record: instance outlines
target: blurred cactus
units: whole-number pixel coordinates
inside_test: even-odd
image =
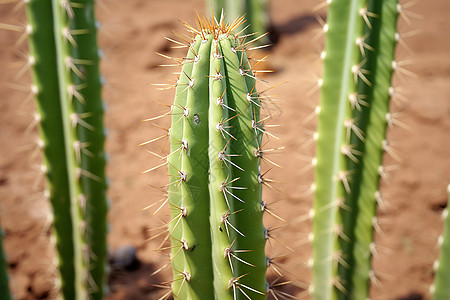
[[[448,197],[447,206],[444,210],[442,215],[444,222],[444,229],[443,234],[439,237],[438,244],[440,248],[440,252],[439,259],[436,261],[434,266],[435,270],[435,281],[431,287],[430,291],[434,300],[443,300],[450,299],[450,219],[449,215],[450,203],[450,185],[447,185],[447,193]]]
[[[7,267],[7,263],[4,251],[3,250],[3,231],[0,227],[0,299],[8,300],[12,300],[8,284],[9,278],[8,279]]]
[[[394,124],[393,116],[389,112],[389,101],[394,91],[391,85],[392,74],[397,65],[394,59],[397,32],[396,28],[398,13],[400,8],[396,0],[333,0],[329,2],[327,21],[323,28],[326,33],[325,49],[322,55],[324,62],[323,77],[320,82],[320,103],[318,109],[318,121],[316,165],[314,191],[315,189],[313,228],[313,284],[310,291],[316,299],[367,299],[370,284],[377,280],[371,265],[371,258],[374,253],[373,230],[377,229],[376,206],[383,203],[379,189],[379,178],[384,175],[382,160],[383,152],[393,153],[385,139],[386,126]]]
[[[260,173],[261,141],[264,131],[260,117],[260,103],[258,94],[255,89],[255,79],[245,51],[248,43],[235,34],[235,30],[244,22],[242,17],[228,25],[221,20],[216,23],[200,18],[198,30],[188,25],[188,30],[197,34],[190,44],[187,56],[183,61],[183,66],[171,112],[172,118],[170,137],[171,150],[168,159],[170,180],[168,197],[172,212],[169,231],[172,244],[173,294],[178,299],[265,299],[267,286],[265,275],[268,261],[265,255],[265,245],[268,234],[262,223],[264,207],[261,197],[261,189],[264,179]]]
[[[269,0],[212,0],[210,1],[206,1],[208,6],[207,11],[212,9],[217,20],[221,18],[222,13],[226,16],[226,21],[235,20],[244,15],[248,25],[242,24],[239,26],[237,31],[243,30],[243,35],[262,34],[268,33],[270,25],[269,10]],[[259,46],[269,42],[268,36],[264,36],[256,42]]]
[[[105,135],[103,127],[103,108],[101,96],[101,81],[98,68],[99,56],[96,39],[96,21],[94,15],[94,0],[72,1],[29,0],[25,2],[28,22],[27,29],[30,53],[28,60],[32,70],[33,85],[32,90],[36,100],[36,118],[40,135],[39,147],[43,150],[43,165],[42,170],[46,175],[48,189],[46,193],[52,205],[54,232],[58,254],[61,279],[61,291],[65,299],[103,299],[104,276],[106,261],[106,219],[107,209],[106,200],[105,153],[103,148]]]

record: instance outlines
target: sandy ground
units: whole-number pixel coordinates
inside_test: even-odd
[[[114,273],[110,281],[111,299],[156,299],[165,292],[153,285],[170,280],[170,272],[166,269],[154,276],[149,275],[167,262],[167,253],[154,252],[162,239],[147,241],[167,219],[167,210],[153,216],[151,210],[143,211],[144,207],[160,199],[163,195],[148,185],[162,186],[169,180],[164,169],[142,176],[141,171],[158,164],[158,159],[144,150],[164,153],[162,142],[145,148],[135,146],[144,141],[161,135],[165,132],[141,120],[167,111],[167,107],[158,103],[171,104],[174,90],[160,91],[149,84],[175,82],[174,69],[157,67],[168,62],[154,52],[183,57],[184,50],[170,49],[171,45],[163,36],[173,37],[172,31],[183,32],[179,19],[194,23],[194,9],[203,11],[203,2],[198,0],[126,1],[111,0],[97,14],[103,25],[100,34],[100,44],[105,54],[102,70],[107,82],[103,93],[108,107],[106,122],[109,132],[107,148],[111,158],[108,167],[111,186],[109,193],[112,205],[109,215],[110,227],[109,246],[112,251],[124,245],[135,245],[141,265],[135,270]],[[450,86],[450,42],[444,38],[444,30],[450,29],[450,2],[443,0],[417,2],[408,11],[421,14],[420,19],[410,14],[408,25],[404,18],[400,22],[400,32],[404,33],[406,46],[398,47],[398,57],[415,76],[396,76],[395,85],[405,102],[395,100],[391,109],[408,128],[393,127],[387,136],[401,158],[399,163],[386,156],[385,164],[397,166],[381,186],[389,208],[379,214],[382,232],[375,236],[380,254],[373,259],[379,280],[372,293],[373,299],[427,299],[429,286],[433,279],[432,265],[438,254],[436,242],[442,228],[441,213],[446,204],[446,187],[450,180]],[[312,181],[312,169],[305,172],[306,160],[313,156],[314,146],[305,146],[315,126],[314,122],[305,124],[303,120],[311,113],[318,99],[317,94],[306,96],[320,75],[321,66],[318,54],[321,48],[320,29],[313,10],[316,1],[278,0],[271,3],[271,15],[275,30],[279,35],[279,42],[271,48],[267,67],[277,71],[264,78],[274,84],[285,83],[274,89],[275,98],[282,100],[279,106],[267,108],[275,117],[273,123],[282,125],[272,131],[282,139],[270,142],[272,147],[285,146],[285,151],[270,158],[285,167],[271,169],[270,177],[280,182],[276,185],[283,193],[265,190],[264,198],[275,212],[290,222],[285,225],[273,218],[267,218],[266,225],[281,226],[267,250],[270,256],[277,257],[286,279],[295,283],[284,290],[300,298],[311,277],[306,263],[311,254],[307,239],[311,222],[299,222],[313,204],[307,190]],[[38,171],[39,155],[35,149],[36,131],[29,129],[32,118],[33,106],[25,92],[12,88],[10,83],[28,85],[28,73],[18,79],[13,78],[21,67],[26,47],[16,47],[17,33],[0,30],[0,108],[2,112],[0,138],[0,220],[6,234],[4,242],[8,260],[12,291],[17,299],[52,299],[51,289],[55,272],[51,267],[54,252],[50,245],[49,208],[42,197],[43,181]],[[24,15],[11,13],[11,5],[0,5],[0,23],[24,24]],[[269,270],[269,279],[275,279],[276,273]],[[296,250],[290,254],[284,243]],[[266,53],[255,53],[255,57],[263,57]],[[157,124],[168,125],[168,119]]]

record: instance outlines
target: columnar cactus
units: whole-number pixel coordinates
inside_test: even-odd
[[[430,289],[431,294],[434,300],[444,300],[450,298],[450,232],[450,219],[449,215],[450,203],[450,185],[448,185],[447,188],[448,199],[447,206],[444,210],[442,215],[444,222],[444,229],[443,234],[439,237],[438,244],[440,248],[440,252],[439,259],[436,261],[434,266],[435,270],[435,280],[433,284]]]
[[[0,298],[3,299],[8,300],[12,299],[11,296],[8,284],[9,279],[8,281],[7,265],[6,258],[3,249],[3,231],[0,227]]]
[[[228,25],[221,20],[216,23],[200,18],[198,30],[188,26],[188,30],[196,34],[189,46],[189,51],[184,61],[171,114],[172,118],[170,133],[171,150],[168,159],[170,182],[168,194],[172,217],[168,227],[172,244],[173,292],[176,299],[265,299],[267,259],[264,250],[267,234],[262,221],[264,207],[261,197],[261,189],[264,179],[260,173],[261,141],[264,130],[259,118],[260,102],[255,87],[255,79],[245,51],[247,43],[233,31],[243,23],[242,17]]]
[[[393,153],[385,139],[386,126],[395,123],[389,111],[389,101],[395,90],[391,86],[391,76],[397,65],[394,59],[394,52],[398,36],[396,26],[398,14],[401,9],[396,0],[330,0],[328,10],[327,22],[323,29],[326,33],[325,49],[322,55],[324,62],[323,78],[318,82],[321,86],[319,107],[315,110],[318,114],[317,148],[317,153],[314,161],[316,165],[314,190],[315,194],[313,213],[313,283],[310,290],[315,299],[367,299],[370,282],[377,278],[371,266],[371,259],[375,249],[373,238],[373,230],[377,228],[376,207],[382,200],[379,188],[379,178],[385,174],[382,164],[383,152]]]
[[[96,40],[96,21],[94,15],[94,0],[74,1],[49,1],[31,0],[25,2],[28,21],[26,28],[29,41],[30,56],[28,60],[32,70],[32,91],[35,96],[37,110],[36,119],[41,137],[39,143],[44,155],[42,171],[46,174],[48,189],[46,193],[53,207],[54,223],[54,234],[58,251],[62,293],[65,299],[102,299],[104,284],[104,273],[106,254],[106,202],[105,153],[103,147],[105,136],[103,126],[103,109],[101,97],[101,82],[98,69],[99,55]]]

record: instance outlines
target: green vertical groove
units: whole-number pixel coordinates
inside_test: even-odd
[[[32,0],[26,6],[28,24],[32,27],[32,31],[28,38],[30,54],[35,58],[35,63],[31,70],[32,80],[37,89],[36,100],[36,110],[40,117],[38,129],[44,145],[43,152],[43,161],[47,169],[47,187],[49,191],[49,199],[52,205],[54,234],[56,238],[56,245],[58,252],[59,268],[61,276],[62,294],[66,295],[66,299],[74,299],[75,291],[74,281],[75,273],[73,262],[74,252],[74,244],[72,238],[72,222],[70,214],[70,193],[69,189],[67,167],[65,163],[60,163],[66,161],[66,154],[64,150],[64,142],[63,121],[61,115],[61,105],[59,101],[59,92],[55,42],[53,28],[52,1],[44,1]],[[41,23],[40,20],[47,20]]]
[[[2,229],[0,227],[0,299],[8,300],[12,299],[8,285],[9,279],[7,270],[8,268],[6,257],[3,248],[3,238],[4,234]]]
[[[184,63],[172,112],[172,126],[170,131],[171,151],[169,158],[169,172],[171,179],[169,189],[169,201],[172,207],[172,220],[169,224],[172,244],[172,255],[177,254],[176,259],[172,259],[174,278],[173,293],[177,299],[246,299],[246,294],[252,299],[265,299],[266,280],[265,229],[262,223],[261,198],[261,183],[258,179],[260,162],[254,153],[259,144],[261,136],[251,125],[259,121],[259,108],[248,101],[247,94],[258,95],[254,89],[254,79],[246,80],[245,72],[252,76],[245,52],[240,47],[234,34],[224,27],[217,27],[201,19],[202,31],[189,51],[198,56]]]
[[[391,81],[397,16],[396,6],[398,1],[333,0],[328,10],[323,83],[321,90],[317,148],[316,186],[314,207],[315,215],[313,223],[313,257],[314,299],[364,299],[368,297],[370,282],[375,276],[371,266],[373,247],[373,222],[376,210],[376,193],[379,193],[379,169],[382,163],[383,145],[387,127],[386,116],[389,106],[389,89]],[[354,104],[348,100],[355,94],[360,103]],[[342,150],[350,146],[350,154]],[[357,44],[358,39],[362,39],[362,44]]]
[[[231,137],[224,138],[219,130],[209,130],[209,150],[208,148],[211,175],[209,188],[210,196],[211,212],[210,216],[212,251],[212,260],[214,276],[214,287],[216,299],[228,299],[232,298],[232,290],[228,288],[229,280],[234,277],[228,259],[224,259],[224,249],[230,246],[230,241],[236,237],[237,233],[226,221],[231,222],[233,216],[229,215],[234,209],[235,200],[228,196],[230,208],[228,206],[223,191],[219,190],[221,185],[232,177],[231,168],[227,166],[224,161],[219,160],[219,155],[222,151],[224,155],[231,155],[229,148],[225,146]],[[213,77],[217,74],[225,74],[223,54],[218,41],[212,40],[210,59],[211,57],[209,84],[209,128],[214,128],[218,123],[228,119],[233,112],[226,108],[229,104],[227,93],[223,93],[226,87],[226,83],[225,79],[217,80]],[[218,99],[222,99],[224,106],[218,105]]]
[[[84,78],[75,76],[74,81],[77,86],[86,85],[79,91],[86,101],[85,105],[77,102],[77,112],[90,126],[86,127],[81,125],[77,125],[77,136],[81,143],[86,143],[86,150],[81,152],[81,169],[90,173],[81,177],[81,184],[87,207],[81,207],[84,219],[87,224],[86,231],[86,237],[89,248],[89,253],[84,253],[84,258],[87,263],[89,275],[88,290],[90,299],[102,299],[106,288],[105,273],[107,250],[107,204],[106,191],[107,187],[105,174],[106,154],[104,149],[105,133],[103,125],[103,105],[101,93],[101,79],[99,67],[99,53],[97,43],[97,30],[94,10],[95,0],[78,1],[83,6],[74,9],[75,16],[73,22],[75,29],[87,30],[87,32],[73,37],[78,45],[75,49],[76,57],[88,63],[77,65],[84,75]]]
[[[31,31],[29,38],[30,55],[36,59],[32,69],[33,83],[37,90],[36,97],[39,130],[43,144],[44,162],[46,169],[48,192],[54,215],[54,231],[58,252],[61,277],[61,291],[64,299],[102,299],[104,291],[104,273],[106,261],[106,188],[103,113],[95,19],[94,14],[94,1],[82,1],[74,2],[51,0],[43,1],[32,0],[25,6]]]
[[[363,217],[363,222],[372,220],[366,220],[365,212],[369,207],[360,198],[360,192],[362,192],[367,188],[363,184],[363,172],[369,167],[371,162],[366,160],[367,155],[355,155],[356,159],[349,157],[344,157],[346,168],[351,173],[348,184],[350,192],[346,192],[345,197],[345,206],[339,210],[343,220],[343,230],[345,237],[339,239],[342,256],[346,263],[338,265],[338,271],[339,277],[344,284],[345,290],[340,292],[340,299],[348,297],[347,292],[356,297],[357,295],[353,285],[361,288],[368,285],[368,280],[361,280],[361,277],[367,278],[369,273],[361,274],[362,269],[356,264],[363,258],[370,264],[370,258],[367,254],[361,257],[355,257],[354,248],[358,241],[354,231],[360,231],[360,228],[355,227],[356,219]],[[361,106],[361,110],[353,109],[350,115],[354,124],[361,132],[365,133],[365,141],[359,137],[354,132],[350,132],[350,136],[347,135],[345,143],[351,145],[352,149],[361,153],[365,153],[366,141],[370,134],[367,130],[368,125],[370,122],[370,113],[373,107],[373,86],[377,68],[377,58],[379,50],[375,51],[365,49],[363,54],[359,48],[358,52],[360,68],[369,71],[364,77],[373,85],[368,85],[365,81],[358,77],[357,79],[356,88],[357,95],[364,99],[369,105]],[[357,37],[365,37],[364,42],[374,49],[378,49],[379,23],[381,16],[381,1],[368,1],[365,5],[368,11],[380,17],[374,18],[368,16],[370,27],[361,19],[363,27]],[[381,134],[385,134],[384,125],[380,128],[375,128],[374,131],[380,129]],[[374,168],[368,168],[369,172],[373,171],[377,172],[378,165]],[[372,231],[372,227],[366,228],[369,233]],[[373,191],[371,198],[375,200]],[[378,154],[378,157],[382,154],[381,150]],[[390,81],[390,76],[386,80]],[[389,99],[383,99],[388,102]]]
[[[181,222],[183,230],[182,237],[189,248],[184,250],[186,262],[185,269],[190,275],[190,279],[187,291],[187,299],[213,298],[213,275],[211,261],[211,241],[208,215],[209,211],[208,171],[209,167],[208,158],[208,114],[209,82],[208,78],[210,67],[210,60],[211,38],[201,42],[190,78],[194,80],[193,86],[189,88],[186,106],[188,114],[183,117],[183,139],[187,144],[187,150],[181,150],[182,170],[186,175],[186,180],[181,183],[182,199],[182,206],[186,211],[186,216],[182,218]]]
[[[350,68],[358,62],[358,51],[355,44],[355,40],[358,35],[361,24],[358,12],[363,2],[359,0],[345,1],[336,0],[331,2],[327,19],[328,29],[325,42],[325,56],[320,101],[320,111],[318,125],[318,138],[316,148],[317,164],[315,174],[315,183],[316,187],[314,199],[314,205],[315,217],[313,223],[313,286],[315,299],[331,299],[332,291],[329,287],[336,278],[332,273],[332,261],[333,251],[339,251],[339,249],[333,249],[336,238],[334,231],[336,222],[342,222],[337,214],[338,209],[337,204],[338,199],[343,197],[344,191],[337,178],[340,171],[343,171],[340,150],[342,142],[345,138],[345,133],[342,128],[349,110],[348,97],[356,88],[353,83],[353,75]]]
[[[394,0],[386,0],[382,3],[375,1],[370,2],[369,11],[375,12],[379,17],[370,19],[374,31],[379,40],[371,44],[376,51],[367,53],[374,66],[370,81],[374,87],[366,94],[371,93],[368,99],[369,105],[366,110],[371,109],[366,128],[362,130],[366,133],[366,138],[362,166],[359,192],[358,197],[358,214],[356,218],[354,228],[355,242],[353,256],[355,260],[354,273],[352,277],[353,285],[353,294],[356,299],[368,296],[371,276],[375,276],[372,269],[371,261],[374,242],[373,235],[373,221],[376,216],[377,201],[374,194],[379,192],[379,183],[380,179],[379,168],[382,164],[382,158],[384,151],[382,147],[383,142],[386,138],[386,131],[387,127],[386,116],[389,110],[390,97],[389,92],[393,72],[392,65],[396,43],[395,36],[398,13],[396,7],[398,2]]]
[[[450,299],[450,233],[450,219],[449,215],[450,203],[450,185],[447,185],[447,191],[448,199],[447,206],[443,213],[444,221],[444,228],[443,233],[439,240],[440,252],[439,258],[437,262],[435,273],[435,280],[431,290],[432,296],[434,300],[441,300]]]
[[[79,141],[76,130],[72,125],[70,117],[77,112],[77,108],[81,104],[74,94],[70,98],[69,89],[75,87],[74,76],[71,70],[67,68],[64,62],[68,57],[72,57],[75,52],[69,39],[64,35],[64,31],[73,30],[66,8],[62,7],[60,1],[52,1],[57,63],[57,72],[59,80],[59,95],[61,110],[61,115],[63,120],[64,144],[64,150],[66,153],[66,163],[67,167],[70,197],[70,210],[73,231],[72,236],[74,247],[74,256],[73,260],[75,271],[75,277],[74,282],[76,294],[76,299],[85,299],[88,297],[87,276],[89,276],[87,268],[88,264],[84,255],[90,249],[86,249],[85,229],[82,228],[82,212],[79,205],[79,199],[83,196],[81,185],[81,169],[77,161],[77,155],[74,149],[74,145],[75,141]]]
[[[171,206],[171,221],[169,224],[169,230],[172,247],[171,254],[171,260],[173,271],[173,279],[174,277],[173,287],[174,295],[181,299],[185,299],[185,289],[181,289],[183,281],[183,277],[181,273],[184,271],[184,253],[180,250],[182,235],[182,223],[178,221],[182,204],[180,176],[180,172],[182,168],[181,163],[180,155],[177,151],[168,157],[168,168],[170,180],[168,194]],[[184,108],[187,102],[189,79],[192,75],[193,64],[194,58],[201,44],[201,38],[197,38],[195,42],[190,48],[184,62],[180,78],[176,90],[176,94],[172,110],[172,119],[170,133],[170,138],[171,152],[182,147],[183,132],[184,124],[183,118]]]
[[[243,210],[236,215],[236,226],[241,229],[245,237],[237,236],[236,249],[250,251],[237,254],[240,258],[253,265],[237,264],[238,275],[249,274],[242,278],[241,282],[265,294],[266,284],[265,276],[266,270],[266,257],[264,252],[265,242],[265,229],[262,225],[261,196],[261,184],[258,180],[260,168],[260,159],[254,156],[255,150],[258,146],[257,139],[259,138],[252,125],[252,121],[258,125],[258,119],[254,120],[253,108],[257,112],[258,107],[254,108],[252,103],[247,100],[247,93],[251,92],[253,86],[247,87],[245,78],[242,74],[248,65],[248,61],[241,59],[241,51],[232,52],[232,47],[239,49],[231,40],[220,40],[224,57],[227,86],[234,88],[227,88],[228,100],[239,116],[232,121],[232,134],[237,139],[231,141],[230,149],[233,154],[239,154],[240,156],[233,157],[233,162],[245,171],[233,169],[233,178],[240,178],[234,184],[239,187],[245,187],[245,189],[238,189],[234,191],[235,195],[246,203],[235,201],[235,210]],[[246,291],[251,299],[264,299],[266,296],[250,291]],[[250,70],[248,75],[252,75]]]

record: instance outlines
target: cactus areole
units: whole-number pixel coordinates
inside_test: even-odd
[[[172,247],[171,260],[173,271],[173,294],[176,299],[265,299],[267,285],[265,277],[267,260],[264,250],[267,234],[262,221],[261,197],[260,152],[263,130],[260,120],[260,102],[255,87],[255,79],[244,48],[250,43],[233,31],[243,23],[243,17],[229,24],[200,18],[197,22],[198,29],[185,25],[195,36],[190,43],[188,53],[182,62],[182,68],[171,113],[170,145],[171,149],[168,161],[170,180],[168,197],[171,208],[171,218],[169,230]]]

